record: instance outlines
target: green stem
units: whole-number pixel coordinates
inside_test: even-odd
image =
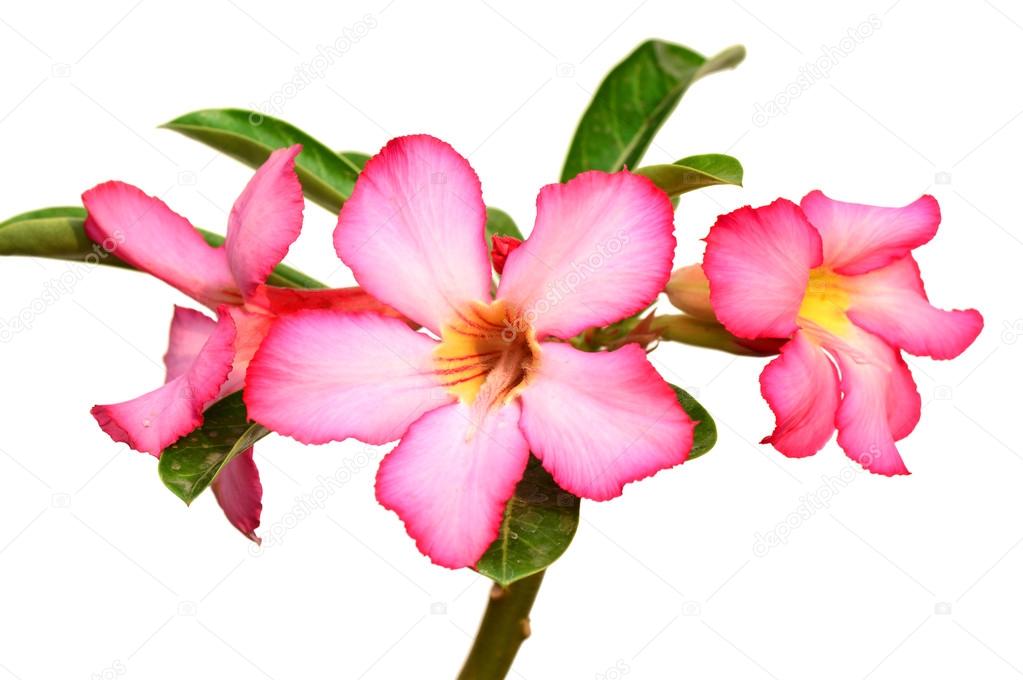
[[[457,680],[501,680],[505,678],[521,645],[530,634],[529,614],[545,573],[541,571],[505,587],[494,583],[488,604],[472,647]]]
[[[655,316],[650,323],[649,331],[662,339],[705,348],[719,350],[738,355],[753,356],[767,356],[778,353],[781,342],[773,339],[751,340],[743,340],[732,335],[717,321],[702,319],[684,314]]]

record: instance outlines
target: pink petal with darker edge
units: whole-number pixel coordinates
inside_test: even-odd
[[[396,512],[420,550],[436,564],[451,568],[472,566],[479,560],[498,534],[505,507],[524,471],[529,458],[529,448],[518,427],[520,408],[514,402],[494,410],[480,413],[460,402],[433,410],[414,422],[397,447],[381,461],[376,484],[377,499],[384,507]]]
[[[562,488],[578,496],[598,500],[606,500],[621,495],[624,485],[685,461],[692,446],[694,424],[679,404],[674,392],[649,363],[645,353],[638,345],[630,344],[612,352],[582,352],[562,343],[543,343],[538,362],[521,396],[522,408],[521,428],[533,452]]]
[[[668,281],[676,242],[673,232],[673,209],[667,195],[646,178],[624,171],[612,174],[594,171],[580,174],[567,183],[546,185],[538,194],[536,222],[530,236],[507,257],[496,297],[508,301],[533,327],[539,338],[549,335],[567,339],[590,327],[613,323],[640,311],[651,303]]]
[[[786,199],[779,199],[769,205],[759,208],[744,207],[719,218],[708,234],[703,269],[710,283],[711,304],[718,319],[731,333],[742,338],[790,337],[796,330],[796,318],[808,285],[810,270],[821,264],[822,252],[820,236],[796,205]]]
[[[436,341],[412,330],[400,320],[371,313],[348,314],[325,310],[309,310],[277,318],[248,368],[244,398],[251,418],[267,427],[305,443],[323,443],[353,437],[370,444],[381,444],[400,438],[411,423],[424,413],[453,401],[432,366]]]
[[[340,214],[333,240],[339,257],[351,268],[357,281],[368,293],[439,335],[440,329],[453,317],[457,309],[468,302],[490,300],[491,269],[484,232],[486,216],[479,179],[465,158],[441,140],[423,134],[393,139],[366,164]]]
[[[132,400],[116,404],[95,406],[91,412],[103,430],[116,441],[124,442],[136,450],[158,456],[164,448],[202,424],[204,408],[216,399],[230,371],[234,356],[235,326],[228,311],[222,307],[216,327],[187,371],[155,390]]]

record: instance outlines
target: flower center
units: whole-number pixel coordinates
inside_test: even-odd
[[[799,319],[839,336],[848,328],[851,322],[845,314],[850,302],[848,293],[843,284],[842,276],[825,267],[819,267],[811,270],[808,285],[798,313]]]
[[[488,304],[473,302],[441,329],[441,341],[434,352],[434,366],[448,392],[470,405],[479,399],[485,408],[500,403],[506,403],[516,396],[526,384],[537,360],[539,348],[532,328],[510,313],[503,300]]]

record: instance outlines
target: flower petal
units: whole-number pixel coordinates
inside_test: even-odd
[[[835,367],[819,346],[805,332],[799,331],[781,350],[781,355],[769,364],[760,375],[761,393],[777,417],[775,431],[760,443],[771,443],[777,450],[790,457],[802,457],[813,455],[825,445],[835,431],[835,419],[840,399],[838,377]]]
[[[347,312],[374,312],[388,316],[401,317],[400,312],[384,304],[371,296],[361,287],[349,287],[337,289],[308,289],[286,288],[262,285],[257,288],[253,295],[253,300],[274,314],[281,315],[307,309],[329,309]]]
[[[835,201],[818,190],[810,193],[802,199],[801,206],[808,219],[820,233],[823,244],[824,264],[839,274],[854,275],[877,269],[905,256],[913,249],[929,241],[936,233],[940,220],[940,210],[937,202],[932,196],[926,195],[904,207],[879,207]]]
[[[90,238],[126,262],[161,279],[211,308],[215,308],[222,303],[237,303],[241,301],[223,249],[211,247],[187,220],[174,212],[162,200],[150,196],[133,186],[111,180],[85,192],[81,198],[89,214],[84,227]]]
[[[250,311],[248,307],[234,306],[228,308],[236,327],[235,356],[231,372],[222,389],[222,396],[240,390],[244,387],[249,364],[269,330],[274,320],[274,316],[257,311]]]
[[[842,401],[837,412],[838,443],[850,458],[857,461],[870,471],[888,476],[909,473],[895,446],[895,441],[909,434],[918,422],[920,411],[920,398],[906,364],[894,349],[881,340],[863,331],[858,331],[850,344],[837,347],[828,347],[837,360],[841,374]]]
[[[467,161],[446,143],[424,134],[393,139],[375,156],[368,161],[340,215],[333,239],[339,256],[351,268],[357,281],[373,296],[438,334],[457,308],[466,302],[490,300],[491,269],[484,233],[486,216],[479,179]]]
[[[397,319],[370,313],[347,314],[324,310],[312,310],[281,317],[276,320],[249,366],[244,396],[250,418],[273,430],[306,443],[323,443],[352,437],[371,444],[381,444],[400,438],[410,424],[424,413],[453,401],[433,372],[432,354],[437,343],[425,335],[414,331]]]
[[[881,337],[894,346],[916,355],[926,355],[938,359],[950,359],[962,353],[978,336],[983,326],[983,319],[977,310],[962,310],[946,311],[933,307],[928,300],[917,264],[912,256],[908,255],[888,265],[865,274],[847,279],[846,285],[850,292],[850,305],[846,313],[853,322],[862,328]]]
[[[808,285],[810,270],[821,264],[822,252],[820,236],[795,204],[785,199],[779,199],[769,205],[755,209],[748,206],[719,217],[708,236],[703,268],[710,282],[711,303],[717,317],[731,333],[742,338],[789,337],[796,331],[796,317]]]
[[[262,488],[257,467],[253,458],[253,448],[251,447],[236,456],[219,472],[212,483],[212,488],[217,501],[231,524],[244,535],[257,544],[262,542],[255,532],[259,525],[262,507]]]
[[[639,345],[631,344],[612,352],[586,353],[561,343],[542,343],[537,366],[521,396],[522,408],[521,428],[532,450],[562,488],[578,496],[599,500],[606,500],[621,495],[624,485],[685,461],[692,446],[694,424],[680,406],[674,393],[650,364]]]
[[[459,402],[431,411],[413,423],[397,447],[381,461],[376,484],[377,499],[386,508],[397,512],[420,551],[437,564],[451,568],[467,567],[475,564],[497,536],[505,507],[524,471],[529,457],[529,449],[518,427],[520,407],[514,402],[494,410],[481,412]]]
[[[673,233],[673,210],[669,198],[648,179],[625,171],[612,174],[597,171],[583,173],[565,184],[552,184],[542,188],[537,199],[537,214],[534,229],[522,245],[508,255],[496,297],[507,300],[542,339],[546,334],[567,339],[588,328],[621,320],[645,308],[664,287],[669,277],[676,242]]]
[[[166,383],[187,372],[209,337],[217,326],[217,322],[199,311],[175,305],[170,331],[168,349],[164,357],[166,369]]]
[[[275,266],[283,260],[289,248],[301,231],[304,205],[301,186],[294,168],[294,160],[303,147],[296,145],[275,150],[256,172],[234,204],[229,217],[226,239],[224,246],[230,268],[241,292],[247,299],[258,285],[263,284]]]
[[[887,407],[889,426],[894,440],[898,441],[909,435],[919,422],[922,407],[921,398],[907,363],[896,349],[893,353],[893,361],[889,376],[886,407]]]
[[[222,307],[216,327],[188,369],[158,389],[132,400],[116,404],[95,406],[91,412],[103,430],[116,441],[124,442],[136,450],[157,456],[169,445],[202,424],[204,408],[217,398],[231,368],[234,356],[235,326],[228,311]]]

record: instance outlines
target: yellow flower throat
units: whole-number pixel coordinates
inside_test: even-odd
[[[470,405],[480,398],[484,407],[506,403],[519,394],[527,382],[539,355],[539,348],[533,330],[528,324],[517,322],[517,317],[509,312],[505,303],[499,300],[490,304],[474,303],[459,311],[453,319],[441,329],[441,341],[434,353],[434,366],[448,392]]]

